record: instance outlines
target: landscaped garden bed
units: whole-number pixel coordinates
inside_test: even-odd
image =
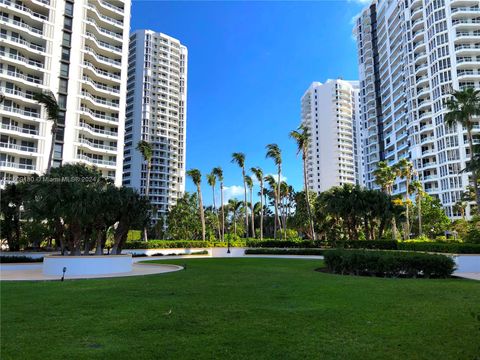
[[[451,257],[443,255],[396,251],[378,251],[356,250],[348,250],[338,249],[326,251],[324,255],[325,263],[328,271],[332,273],[346,275],[357,275],[387,277],[405,277],[444,278],[449,277],[455,269],[455,262]]]

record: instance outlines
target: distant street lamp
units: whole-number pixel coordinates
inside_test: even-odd
[[[230,236],[228,236],[227,239],[227,254],[230,254]]]

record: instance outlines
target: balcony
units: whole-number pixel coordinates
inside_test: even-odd
[[[44,53],[45,51],[45,47],[43,46],[28,42],[19,37],[14,37],[10,35],[2,34],[0,34],[0,38],[3,39],[25,46],[27,49],[31,49],[37,51],[35,52],[40,52]]]
[[[27,30],[27,31],[37,35],[43,35],[43,29],[41,29],[31,26],[26,23],[22,21],[19,21],[2,16],[0,16],[0,21],[7,23],[13,24],[15,26],[20,27],[23,29]]]
[[[94,57],[97,61],[102,62],[107,64],[117,66],[115,67],[120,67],[121,65],[121,60],[112,59],[108,57],[101,55],[94,51],[94,49],[88,46],[85,46],[85,50]]]
[[[10,143],[4,142],[0,142],[0,148],[5,149],[17,150],[18,151],[31,153],[35,153],[37,152],[37,148],[35,147],[26,146]]]
[[[88,68],[93,71],[96,76],[106,78],[109,80],[119,81],[120,80],[120,76],[119,74],[111,73],[107,71],[98,68],[94,66],[91,62],[87,61],[84,61],[83,64],[86,68]]]
[[[117,149],[117,147],[115,146],[111,146],[92,142],[84,138],[80,138],[79,137],[78,142],[94,150],[106,151],[110,151],[111,152],[116,153]]]
[[[23,75],[25,74],[19,72],[2,69],[1,73],[6,75],[9,76],[23,80],[30,83],[41,85],[43,85],[43,80],[37,78],[31,75]]]
[[[119,27],[121,29],[123,29],[123,21],[115,19],[115,18],[102,14],[92,2],[90,1],[86,6],[87,8],[92,10],[96,15],[98,18],[112,25]]]
[[[118,137],[118,133],[116,132],[96,128],[91,126],[86,123],[83,122],[78,125],[81,127],[81,128],[86,130],[91,133],[98,136],[108,136],[117,138]]]
[[[92,40],[99,48],[103,48],[109,51],[114,51],[120,54],[122,53],[122,47],[120,46],[115,46],[109,43],[96,38],[94,34],[90,32],[87,31],[86,33],[86,37]]]
[[[0,105],[0,109],[4,111],[13,113],[21,115],[27,117],[36,119],[40,119],[40,115],[39,113],[25,110],[11,106]]]
[[[89,17],[85,20],[87,22],[86,23],[91,25],[100,33],[106,35],[106,36],[115,38],[119,40],[122,40],[123,38],[123,34],[118,33],[107,29],[98,25],[96,21],[93,18]]]
[[[85,161],[95,164],[95,165],[106,166],[116,167],[116,162],[114,161],[105,160],[101,159],[92,158],[88,156],[84,155],[77,155],[77,157],[76,157],[78,160]]]
[[[48,21],[48,16],[46,16],[37,12],[33,11],[27,7],[24,6],[20,4],[14,3],[9,0],[0,0],[0,4],[6,5],[8,7],[12,9],[13,8],[24,13],[25,13],[34,18],[43,21]]]
[[[30,170],[35,170],[35,165],[28,164],[24,164],[12,162],[4,161],[0,161],[0,167],[5,167],[13,169]]]
[[[100,91],[104,91],[110,93],[118,94],[120,90],[119,89],[119,88],[108,86],[101,83],[96,82],[88,77],[84,75],[82,78],[83,81],[89,84],[96,89]]]
[[[103,98],[92,95],[83,89],[81,95],[83,96],[90,100],[95,104],[105,106],[110,106],[110,107],[118,109],[119,107],[119,102],[117,101],[108,100]]]
[[[82,105],[80,109],[80,111],[81,111],[90,115],[93,119],[103,121],[109,121],[117,123],[119,119],[118,118],[113,116],[107,115],[93,111],[86,107]]]
[[[2,124],[4,123],[0,124],[0,129],[1,129],[14,132],[23,134],[32,135],[38,136],[40,131],[27,128],[22,128],[14,125],[8,124]]]
[[[11,53],[7,53],[4,51],[0,50],[0,56],[14,60],[15,60],[22,63],[26,65],[35,67],[39,69],[43,69],[44,65],[39,61],[31,59],[29,59],[23,56],[19,55],[15,55]]]

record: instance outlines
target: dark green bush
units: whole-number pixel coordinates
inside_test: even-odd
[[[0,256],[0,263],[26,263],[39,262],[43,262],[43,257],[39,258],[35,258],[24,256]]]
[[[257,239],[248,239],[245,246],[252,248],[316,248],[320,247],[320,242],[313,242],[310,240],[272,240],[270,239],[261,241]]]
[[[294,248],[290,249],[268,248],[258,248],[254,249],[249,249],[245,250],[245,254],[249,254],[252,255],[256,254],[261,255],[316,255],[323,255],[324,250],[320,249],[310,248]]]
[[[452,258],[444,255],[409,252],[386,251],[348,250],[339,249],[325,251],[324,256],[325,261],[328,271],[339,274],[364,275],[387,277],[419,277],[432,278],[447,277],[451,275],[455,268],[455,263]]]
[[[459,243],[451,242],[453,243],[441,242],[398,242],[398,250],[431,252],[442,253],[467,254],[480,254],[480,244],[463,243]]]
[[[354,249],[365,249],[388,250],[397,250],[397,242],[393,240],[361,240],[357,241],[351,241],[337,242],[337,248]]]

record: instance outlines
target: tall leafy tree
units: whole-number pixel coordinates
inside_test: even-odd
[[[148,200],[149,198],[150,182],[151,172],[153,153],[153,147],[148,141],[140,140],[137,145],[136,148],[141,154],[143,158],[146,163],[147,171],[146,175],[145,196]],[[144,235],[144,241],[148,241],[147,227],[145,227],[143,237]]]
[[[234,234],[236,237],[237,233],[237,224],[240,214],[241,209],[243,205],[243,203],[234,198],[228,200],[228,210],[231,214],[231,222],[233,223],[234,229]]]
[[[245,205],[247,202],[247,188],[245,176],[246,176],[245,171],[245,153],[236,152],[232,154],[232,163],[235,163],[241,168],[242,172],[242,176],[244,188],[244,199]],[[246,206],[244,207],[245,215],[245,236],[248,237],[248,207]]]
[[[225,229],[225,221],[224,190],[224,186],[223,184],[224,180],[223,171],[221,167],[215,167],[212,171],[212,172],[216,177],[220,184],[221,206],[221,220],[220,224],[221,228],[221,240],[224,241]]]
[[[406,159],[401,159],[394,167],[394,171],[396,171],[398,177],[405,179],[405,212],[406,221],[405,224],[405,231],[404,238],[409,240],[410,236],[410,220],[409,216],[410,198],[410,184],[414,171],[412,162]]]
[[[263,170],[259,167],[252,167],[251,170],[255,177],[259,183],[260,189],[259,195],[260,199],[260,231],[259,229],[260,240],[263,240],[263,236],[264,228],[263,230],[264,210],[263,212],[264,205],[263,201],[264,191],[264,178]]]
[[[297,156],[300,152],[302,155],[303,171],[304,189],[304,193],[307,206],[307,213],[309,221],[312,238],[313,242],[315,239],[315,232],[313,219],[309,193],[308,188],[308,180],[307,165],[308,149],[310,142],[310,135],[308,127],[304,123],[298,129],[290,132],[290,137],[296,142],[297,148]]]
[[[457,124],[465,128],[467,132],[467,138],[469,145],[469,149],[471,158],[474,159],[474,144],[472,131],[475,123],[473,117],[480,115],[480,91],[473,88],[467,88],[460,91],[454,91],[452,94],[452,98],[446,102],[447,108],[449,112],[444,115],[444,120],[447,125],[452,127]],[[478,182],[479,171],[474,169],[472,172],[472,178],[475,191],[476,210],[479,215],[480,213],[480,190]]]
[[[51,145],[46,172],[49,173],[52,165],[53,154],[54,148],[55,139],[58,127],[58,122],[59,118],[60,108],[53,92],[48,91],[46,92],[38,92],[33,95],[34,100],[45,107],[47,114],[48,120],[52,121],[51,134]]]
[[[207,181],[210,186],[211,186],[212,190],[212,197],[213,203],[212,201],[213,208],[214,209],[212,209],[217,218],[217,223],[219,223],[218,219],[218,215],[216,207],[215,193],[216,181],[216,176],[213,170],[212,171],[210,174],[207,174]],[[218,230],[218,234],[220,240],[221,238],[221,231],[219,226]]]
[[[173,239],[200,239],[202,235],[200,230],[201,228],[201,223],[198,214],[198,199],[197,194],[193,193],[193,194],[186,192],[182,198],[177,199],[176,204],[169,209],[166,220],[167,224],[168,238]]]
[[[205,217],[202,198],[201,187],[201,177],[202,179],[201,172],[197,169],[191,169],[187,171],[187,176],[189,176],[192,180],[197,189],[198,203],[199,212],[202,228],[202,240],[205,241],[206,234]]]
[[[276,240],[277,232],[278,227],[279,229],[279,224],[278,207],[279,207],[277,194],[278,194],[277,190],[279,186],[278,185],[273,175],[266,175],[264,179],[269,185],[270,186],[271,194],[273,198],[274,207],[275,211],[275,219],[273,228],[274,232],[274,237]]]
[[[379,185],[383,192],[391,196],[393,191],[393,186],[395,182],[397,175],[396,171],[391,167],[384,161],[377,162],[377,167],[374,171],[373,174],[375,178],[375,184]],[[392,231],[394,240],[398,239],[397,238],[397,230],[395,216],[392,219]]]
[[[417,180],[413,180],[411,184],[411,188],[412,190],[415,194],[415,202],[417,205],[418,228],[418,235],[421,236],[423,231],[422,230],[422,217],[421,206],[422,200],[426,193],[425,192],[422,185],[421,181]]]
[[[254,208],[253,197],[253,181],[251,177],[252,176],[247,175],[245,178],[246,184],[249,190],[250,194],[250,200],[251,220],[251,235],[254,239],[255,238],[255,234],[254,217],[254,211],[253,206]]]
[[[277,206],[275,214],[276,220],[274,235],[276,240],[276,232],[277,228],[281,230],[281,225],[278,210],[280,199],[280,185],[281,181],[282,163],[281,151],[277,144],[273,144],[266,145],[266,157],[272,159],[277,167],[277,174],[278,178],[277,182],[278,186],[276,188],[276,200]]]

